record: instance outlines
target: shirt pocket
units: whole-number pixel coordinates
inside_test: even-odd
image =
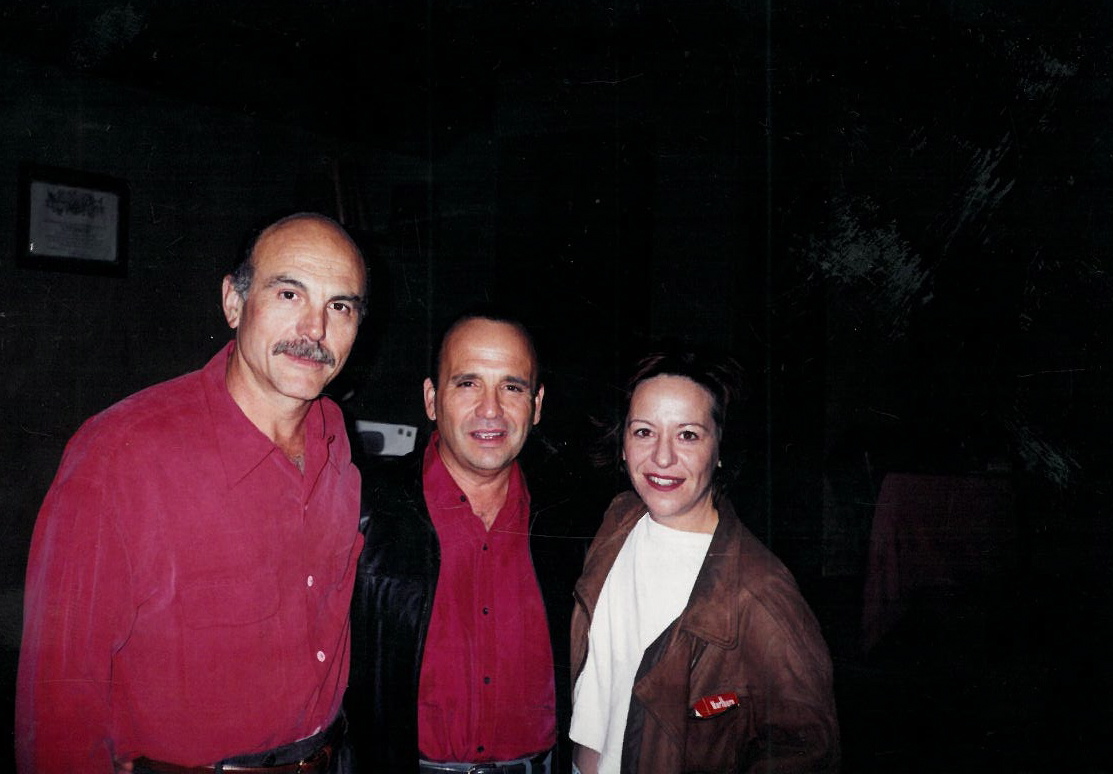
[[[253,577],[192,582],[183,587],[180,595],[182,618],[187,629],[199,630],[220,627],[233,627],[256,624],[275,616],[279,609],[280,602],[277,581],[272,575],[258,575]]]

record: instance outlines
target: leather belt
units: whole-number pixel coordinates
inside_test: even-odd
[[[298,762],[271,766],[247,766],[235,764],[223,764],[189,767],[143,758],[135,759],[135,771],[147,771],[156,774],[211,774],[223,772],[229,774],[326,774],[333,754],[332,744],[325,744],[315,752]]]
[[[552,751],[550,750],[532,757],[503,762],[474,763],[476,764],[462,763],[434,762],[422,760],[419,764],[419,774],[550,774],[550,768]]]
[[[326,774],[333,754],[333,746],[327,743],[315,752],[298,762],[269,766],[247,766],[235,764],[223,764],[189,767],[143,758],[135,759],[135,772],[146,771],[156,774],[218,774],[222,772],[226,774]]]

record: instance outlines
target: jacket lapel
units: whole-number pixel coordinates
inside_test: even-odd
[[[733,599],[739,584],[738,535],[741,525],[728,502],[719,505],[719,523],[714,534],[705,560],[698,574],[688,605],[683,613],[663,634],[654,647],[647,649],[633,692],[664,733],[682,750],[690,701],[689,679],[693,665],[707,646],[725,649],[734,648],[738,640],[738,611]],[[675,701],[677,696],[686,697],[684,702]]]

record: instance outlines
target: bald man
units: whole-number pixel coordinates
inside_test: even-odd
[[[362,538],[358,530],[359,486],[340,409],[320,393],[344,366],[364,315],[367,275],[359,249],[341,226],[322,215],[301,213],[272,224],[258,234],[242,263],[223,282],[221,305],[234,337],[204,368],[137,393],[88,420],[70,441],[36,522],[27,569],[23,639],[17,687],[17,764],[23,774],[150,772],[340,772],[348,769],[341,702],[349,671],[349,604]]]
[[[392,468],[365,476],[362,508],[366,540],[358,571],[353,602],[353,679],[346,700],[361,774],[446,774],[481,771],[491,774],[547,774],[567,770],[557,749],[564,736],[570,687],[564,665],[572,588],[580,566],[573,540],[568,539],[572,496],[567,489],[531,492],[519,459],[540,416],[545,393],[533,339],[522,324],[495,308],[467,311],[448,325],[421,393],[426,414],[435,427],[427,446]],[[555,459],[535,469],[561,467]]]

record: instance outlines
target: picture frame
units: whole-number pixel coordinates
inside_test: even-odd
[[[127,270],[130,193],[126,181],[106,175],[43,165],[26,163],[20,166],[16,262],[19,267],[124,277]]]

